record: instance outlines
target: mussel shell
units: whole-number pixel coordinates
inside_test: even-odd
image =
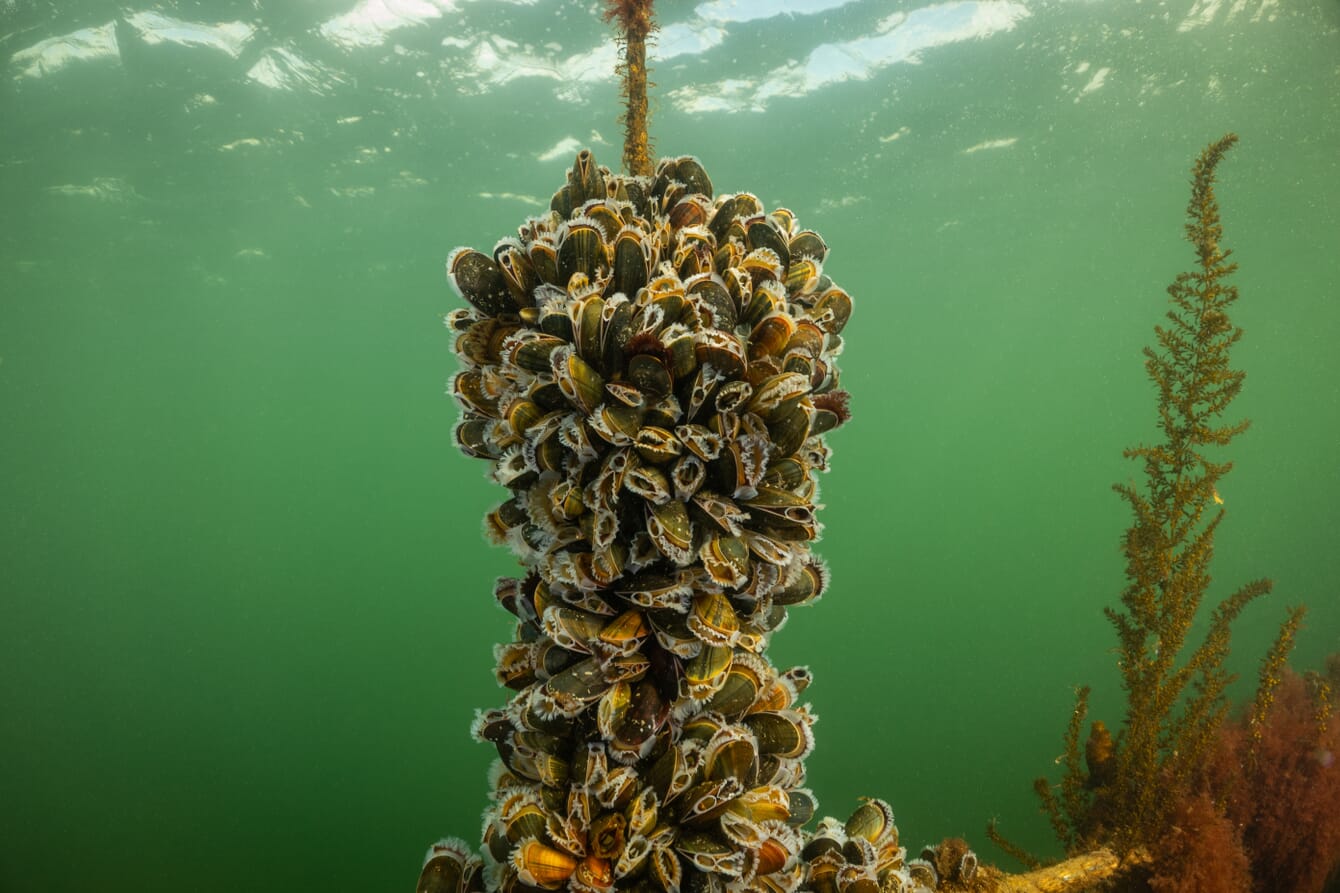
[[[794,709],[777,712],[757,712],[745,717],[744,722],[757,737],[759,752],[789,759],[801,760],[812,751],[814,744],[813,734],[807,722]]]
[[[747,243],[751,249],[765,248],[773,252],[783,269],[790,263],[790,252],[788,243],[786,238],[773,222],[767,218],[754,218],[746,223]]]
[[[457,248],[448,256],[446,267],[449,280],[459,295],[484,314],[491,316],[517,311],[518,306],[497,263],[490,257],[470,248]]]
[[[483,890],[482,864],[479,858],[473,854],[467,844],[458,839],[448,838],[435,843],[428,851],[416,888],[416,893],[476,893]]]
[[[566,287],[574,275],[582,274],[593,280],[605,262],[603,234],[597,224],[584,218],[569,222],[561,232],[557,253],[559,285]]]
[[[650,680],[642,680],[633,686],[630,704],[617,727],[613,744],[620,749],[646,756],[642,751],[645,745],[651,742],[665,724],[669,716],[670,704],[661,697],[655,685]]]
[[[671,392],[673,381],[669,371],[661,360],[649,354],[637,354],[627,359],[627,375],[630,382],[642,392],[657,397],[663,397]]]
[[[726,726],[708,742],[705,752],[704,769],[706,778],[710,780],[721,780],[732,776],[747,790],[753,787],[758,772],[758,747],[755,737],[742,726]]]
[[[546,889],[558,889],[566,883],[578,866],[578,860],[569,853],[544,844],[535,839],[529,839],[513,850],[511,864],[523,883]]]
[[[696,700],[706,700],[718,691],[724,684],[733,660],[732,649],[728,646],[705,645],[696,655],[684,664],[684,679],[690,697]]]
[[[775,605],[789,606],[810,603],[821,597],[827,585],[828,573],[824,565],[816,561],[804,566],[794,580],[773,593],[772,597]]]
[[[576,207],[591,199],[602,199],[606,197],[606,184],[593,155],[588,149],[583,149],[577,155],[569,175],[568,187],[571,204]]]
[[[684,156],[676,160],[675,167],[675,174],[678,179],[683,182],[691,193],[701,194],[709,199],[713,197],[713,185],[707,173],[697,158],[692,156]]]
[[[865,802],[854,811],[845,824],[845,830],[849,837],[862,838],[878,848],[886,843],[891,836],[896,836],[897,832],[892,809],[887,802],[876,798],[864,798]]]
[[[828,247],[820,235],[814,231],[804,230],[791,237],[789,244],[790,255],[793,259],[808,257],[822,263],[826,258]]]
[[[633,298],[648,282],[652,259],[649,246],[641,232],[632,228],[625,228],[619,232],[614,241],[613,275],[611,286],[614,291],[623,293]]]
[[[680,858],[669,846],[658,846],[653,848],[649,863],[649,874],[665,893],[678,893],[682,889],[683,877],[683,870]]]
[[[852,302],[850,296],[842,289],[834,287],[824,291],[816,300],[809,314],[817,326],[825,332],[835,335],[841,332],[849,320],[852,310]]]

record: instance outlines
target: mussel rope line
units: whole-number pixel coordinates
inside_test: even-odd
[[[607,0],[605,21],[617,21],[621,33],[622,59],[619,68],[622,79],[622,90],[626,105],[624,118],[625,134],[623,164],[628,173],[637,176],[651,176],[653,172],[648,126],[646,39],[653,29],[652,0]]]

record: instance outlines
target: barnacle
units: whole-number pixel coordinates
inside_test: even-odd
[[[707,173],[693,157],[663,160],[652,178],[614,175],[583,150],[545,215],[529,219],[490,254],[460,248],[447,259],[449,281],[469,306],[446,317],[462,367],[449,386],[462,412],[453,436],[464,454],[483,459],[509,496],[486,520],[489,537],[514,549],[527,573],[499,581],[495,595],[517,621],[514,640],[495,650],[497,680],[515,693],[505,707],[481,713],[472,731],[501,756],[484,829],[487,886],[507,890],[719,890],[872,889],[904,860],[887,806],[872,800],[845,827],[827,820],[838,853],[816,867],[802,858],[802,825],[814,815],[815,798],[803,785],[815,716],[798,700],[810,677],[802,667],[779,673],[764,651],[790,608],[821,597],[829,575],[809,546],[818,535],[815,474],[828,468],[825,433],[848,419],[837,363],[852,300],[821,271],[828,246],[783,208],[769,212],[748,192],[716,197]],[[481,874],[454,843],[429,860],[437,889],[478,885]]]

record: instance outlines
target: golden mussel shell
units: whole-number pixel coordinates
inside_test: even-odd
[[[625,367],[625,348],[634,335],[633,321],[635,316],[635,305],[622,294],[613,294],[605,303],[601,318],[601,334],[602,348],[601,365],[607,376],[621,375]]]
[[[699,365],[689,392],[688,405],[685,419],[694,430],[701,429],[710,433],[709,429],[695,421],[703,408],[710,405],[709,400],[715,396],[716,389],[725,378],[723,374],[709,363]],[[708,460],[716,457],[699,451],[699,457]],[[719,440],[713,453],[719,452],[720,446]],[[675,433],[679,433],[678,426]]]
[[[579,860],[571,854],[542,843],[532,837],[524,841],[512,851],[511,864],[522,883],[546,889],[557,889],[564,885],[576,869]]]
[[[629,803],[638,789],[640,780],[636,769],[631,766],[624,765],[608,772],[593,791],[601,805],[609,809],[621,809]]]
[[[620,614],[607,624],[599,633],[599,639],[609,644],[623,648],[630,643],[636,643],[651,634],[651,629],[643,612],[636,609],[629,609]]]
[[[687,323],[674,323],[662,331],[660,337],[665,347],[667,369],[674,380],[684,380],[697,369],[696,340],[693,330]],[[680,419],[677,412],[673,421],[678,422]],[[695,312],[689,307],[689,312]]]
[[[672,500],[663,504],[649,504],[647,508],[647,530],[656,548],[667,558],[679,566],[687,566],[693,559],[692,543],[693,539],[693,527],[684,503]]]
[[[728,646],[734,644],[740,629],[739,619],[729,599],[721,592],[707,592],[696,595],[687,621],[689,629],[700,639],[709,645],[718,646]],[[730,548],[728,544],[724,548]]]
[[[780,282],[770,279],[756,282],[747,292],[742,293],[739,317],[741,323],[755,327],[760,321],[773,314],[788,314],[787,295],[784,287]],[[760,357],[768,355],[764,353],[758,353]],[[749,295],[746,300],[742,295]]]
[[[482,373],[475,369],[465,369],[450,378],[448,389],[462,409],[490,417],[497,417],[499,410],[496,397],[486,392]]]
[[[485,888],[481,861],[464,841],[454,838],[445,838],[434,844],[428,849],[416,888],[416,893],[481,893]]]
[[[526,838],[539,838],[545,833],[547,812],[543,803],[536,793],[529,789],[518,789],[506,797],[499,806],[499,817],[506,840],[514,844]]]
[[[652,845],[646,837],[639,835],[632,835],[628,839],[622,851],[618,856],[614,866],[614,878],[623,878],[638,872],[646,862],[652,851]]]
[[[603,814],[593,822],[588,833],[588,850],[591,855],[608,860],[617,858],[626,845],[627,819],[622,813],[613,812]]]
[[[737,778],[728,776],[724,778],[704,781],[690,788],[678,801],[680,823],[684,825],[700,825],[719,817],[744,790],[744,786]]]
[[[736,438],[726,438],[727,447],[724,453],[709,469],[713,486],[730,494],[734,499],[749,499],[754,497],[765,470],[771,443],[768,439],[766,429],[761,420],[751,414],[745,419],[757,421],[762,433],[751,432]]]
[[[724,685],[733,659],[732,649],[728,646],[703,645],[700,650],[685,663],[683,682],[689,697],[697,701],[706,701]]]
[[[906,873],[914,884],[919,884],[934,891],[940,880],[934,866],[925,859],[914,859],[908,861],[905,866]]]
[[[822,268],[820,262],[812,258],[793,258],[788,268],[784,280],[784,284],[789,295],[799,298],[813,293],[817,286],[822,274]]]
[[[686,615],[673,610],[651,610],[648,615],[654,634],[659,645],[675,657],[684,658],[693,658],[700,654],[703,646],[701,641],[688,628]]]
[[[750,335],[749,357],[753,362],[768,357],[779,356],[794,333],[795,323],[790,314],[784,310],[774,310],[766,315],[756,323]]]
[[[845,823],[844,829],[849,837],[864,838],[878,849],[889,844],[897,845],[897,830],[892,809],[887,802],[876,798],[862,798],[863,802],[853,813]]]
[[[577,209],[579,215],[593,221],[601,228],[604,239],[607,243],[612,243],[621,229],[627,224],[618,208],[607,200],[593,199],[587,202]]]
[[[599,373],[570,347],[565,346],[553,351],[550,357],[551,370],[558,385],[563,394],[571,404],[586,414],[590,414],[602,401],[604,392],[604,381]]]
[[[693,226],[680,230],[672,259],[672,265],[680,277],[686,280],[699,275],[715,275],[715,248],[714,241],[709,230],[702,226]]]
[[[617,402],[606,402],[599,407],[589,420],[591,427],[602,439],[616,447],[630,446],[641,427],[645,411],[640,407],[636,407]]]
[[[772,668],[763,659],[748,653],[736,653],[721,687],[704,705],[706,710],[715,712],[730,719],[739,719],[753,704],[766,679],[770,679],[773,674]]]
[[[707,780],[719,780],[733,778],[739,781],[746,791],[755,784],[758,768],[758,744],[752,733],[745,727],[738,725],[723,726],[707,743],[704,758],[704,769]]]
[[[561,716],[570,718],[576,716],[602,695],[609,684],[596,658],[588,658],[573,664],[544,682],[542,690],[552,701]]]
[[[722,437],[703,425],[690,423],[675,427],[675,437],[694,455],[702,461],[707,462],[716,459],[720,454],[722,446]]]
[[[802,484],[811,482],[808,468],[802,462],[791,454],[784,454],[770,462],[760,484],[788,490],[797,490]]]
[[[559,270],[557,241],[553,235],[547,234],[541,238],[531,242],[526,249],[528,259],[533,270],[540,281],[534,292],[534,304],[541,308],[541,320],[546,302],[555,298],[566,300],[566,288],[568,280],[561,278]]]
[[[551,369],[550,357],[558,349],[566,346],[567,342],[558,337],[535,331],[521,331],[509,340],[503,350],[503,357],[507,363],[529,372],[538,374],[549,373]]]
[[[728,413],[736,413],[747,404],[753,394],[753,387],[745,380],[732,380],[721,386],[716,393],[715,406],[719,414]]]
[[[804,824],[803,820],[798,823],[793,821],[791,803],[792,793],[773,785],[763,785],[748,790],[738,799],[733,807],[744,810],[754,822],[760,825],[771,821],[789,822],[793,824]],[[757,765],[753,768],[757,776]]]
[[[572,302],[569,309],[572,320],[574,341],[578,355],[588,363],[597,365],[602,363],[603,354],[601,337],[602,331],[602,317],[605,307],[605,300],[598,294],[590,294]]]
[[[683,614],[689,610],[692,587],[683,579],[676,575],[660,575],[644,574],[627,578],[617,590],[618,594],[639,607],[651,609],[665,609]]]
[[[765,281],[781,281],[784,275],[785,267],[778,254],[769,248],[756,248],[746,253],[739,263],[738,268],[749,276],[750,280],[756,285]]]

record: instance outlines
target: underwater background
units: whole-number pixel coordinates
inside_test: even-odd
[[[452,445],[451,340],[439,317],[464,303],[446,285],[442,262],[457,244],[486,249],[544,208],[582,146],[617,168],[621,141],[614,47],[596,2],[421,0],[120,4],[0,0],[0,850],[0,891],[408,890],[428,844],[446,833],[476,840],[493,751],[467,735],[473,712],[507,700],[492,678],[492,646],[512,633],[491,584],[517,564],[481,537],[481,519],[505,494]],[[1110,485],[1140,473],[1120,452],[1153,436],[1155,399],[1139,354],[1166,309],[1165,286],[1195,258],[1181,236],[1190,164],[1204,145],[1232,129],[1243,139],[1218,172],[1225,238],[1240,265],[1235,364],[1249,375],[1234,411],[1254,424],[1231,448],[1211,599],[1261,575],[1277,584],[1238,621],[1230,665],[1249,684],[1288,604],[1311,605],[1291,663],[1312,668],[1340,646],[1340,4],[1333,0],[1052,0],[1048,2],[660,2],[651,76],[656,154],[700,157],[720,193],[749,190],[828,241],[826,271],[857,300],[841,363],[855,418],[831,437],[834,469],[821,480],[830,591],[773,638],[773,663],[812,667],[817,749],[806,763],[822,814],[848,815],[861,794],[888,799],[908,847],[963,834],[992,862],[986,820],[1034,850],[1057,853],[1030,781],[1055,767],[1076,684],[1093,684],[1091,717],[1119,722],[1123,703],[1104,606],[1116,603],[1124,581],[1118,539],[1130,519]]]

